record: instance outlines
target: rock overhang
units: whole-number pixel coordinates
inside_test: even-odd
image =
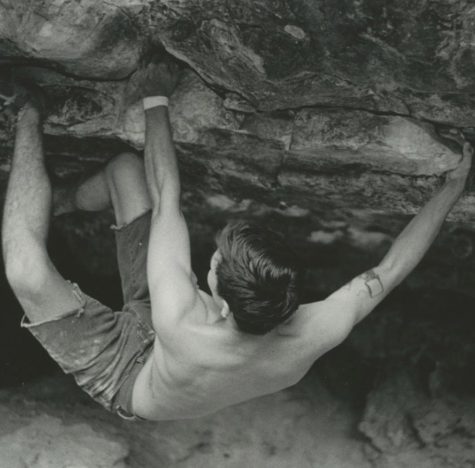
[[[358,230],[389,225],[391,237],[403,223],[400,217],[414,214],[441,182],[445,172],[454,168],[460,159],[460,151],[446,145],[435,133],[439,126],[470,130],[474,120],[473,27],[474,10],[468,2],[377,2],[365,1],[309,2],[298,0],[224,2],[135,0],[107,2],[52,0],[38,3],[4,2],[1,7],[0,34],[1,64],[14,65],[17,75],[31,77],[43,87],[48,99],[48,117],[44,125],[49,162],[59,177],[67,177],[105,162],[118,150],[144,148],[144,118],[142,108],[129,99],[137,92],[133,77],[139,63],[154,47],[160,47],[189,66],[171,102],[171,117],[184,181],[185,209],[195,210],[194,200],[201,200],[200,209],[215,211],[218,217],[246,215],[245,207],[254,207],[251,214],[257,218],[271,212],[292,221],[288,213],[303,213],[309,229],[305,237],[322,228],[321,223],[344,222]],[[475,195],[470,188],[449,217],[455,227],[472,233],[475,226]],[[14,117],[3,114],[0,118],[1,169],[6,180],[13,141]],[[216,197],[229,197],[228,209],[217,209]]]

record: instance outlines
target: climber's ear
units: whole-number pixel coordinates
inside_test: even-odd
[[[223,300],[223,303],[220,314],[223,319],[227,319],[230,315],[230,309],[228,304],[227,301]]]

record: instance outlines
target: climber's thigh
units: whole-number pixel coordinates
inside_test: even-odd
[[[117,252],[117,258],[122,287],[124,302],[124,309],[140,309],[142,312],[148,309],[146,321],[151,323],[150,300],[147,277],[147,255],[149,239],[151,216],[151,210],[138,217],[130,223],[123,225],[119,228],[114,227],[116,240]]]
[[[122,153],[109,162],[106,169],[106,174],[117,226],[119,228],[130,223],[146,212],[151,209],[151,202],[147,187],[144,164],[141,157],[132,153]]]
[[[30,259],[24,262],[23,268],[27,268],[22,275],[18,275],[10,279],[10,284],[14,293],[21,305],[28,320],[32,322],[41,322],[55,319],[71,312],[80,307],[78,300],[73,291],[72,285],[62,277],[53,265],[45,253],[36,255],[33,250]],[[29,266],[29,260],[32,260]]]
[[[135,367],[137,362],[141,363],[145,354],[153,344],[154,336],[153,329],[144,325],[136,314],[122,311],[116,312],[83,292],[75,283],[67,283],[71,294],[74,299],[74,308],[64,311],[62,316],[35,322],[24,319],[21,325],[30,331],[62,369],[66,373],[71,374],[82,389],[108,410],[112,410],[114,398]]]

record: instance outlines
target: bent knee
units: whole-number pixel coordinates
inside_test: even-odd
[[[5,261],[5,271],[8,283],[17,297],[33,297],[44,292],[44,288],[47,281],[48,275],[52,275],[52,270],[49,264],[49,260],[43,254],[40,253],[27,256],[20,255],[15,258],[10,258]]]
[[[145,176],[143,159],[136,154],[130,152],[126,152],[118,155],[111,160],[107,165],[105,171],[108,181],[114,183],[121,182],[125,179],[130,179],[134,180]]]
[[[144,164],[142,158],[132,153],[123,153],[112,160],[108,165],[106,169],[106,177],[108,181],[108,186],[114,210],[117,225],[122,225],[128,223],[150,209],[151,205],[147,187]]]

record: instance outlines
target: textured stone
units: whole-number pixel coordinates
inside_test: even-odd
[[[21,57],[35,59],[38,63],[52,66],[66,72],[85,78],[113,79],[126,77],[135,69],[140,56],[142,40],[131,13],[141,6],[127,1],[105,2],[98,3],[93,0],[83,0],[77,1],[59,0],[43,1],[30,3],[13,0],[5,0],[0,7],[0,49],[6,49],[3,55],[17,59]]]
[[[446,394],[443,398],[430,398],[416,385],[416,380],[401,372],[392,376],[374,391],[370,393],[363,420],[358,427],[370,439],[372,444],[379,451],[372,453],[374,466],[381,468],[429,467],[433,468],[460,467],[475,466],[475,399],[461,399]]]
[[[455,154],[444,145],[437,141],[432,127],[410,119],[392,116],[380,116],[358,111],[352,112],[312,110],[300,111],[296,117],[290,150],[298,153],[306,153],[318,158],[319,150],[327,154],[327,159],[335,159],[343,164],[361,166],[378,171],[414,175],[438,175],[455,167],[460,160],[460,156]]]
[[[221,2],[176,1],[170,0],[157,5],[152,3],[148,7],[154,15],[149,23],[157,39],[164,43],[168,50],[188,63],[208,80],[243,95],[263,109],[287,108],[320,104],[339,105],[405,113],[410,110],[404,103],[414,95],[452,94],[456,97],[473,91],[473,32],[474,12],[470,2],[381,2],[361,1],[313,2],[276,0],[269,5],[267,1]],[[423,112],[425,107],[434,110],[434,101],[427,105],[422,97],[419,112]]]
[[[64,176],[82,165],[91,167],[110,158],[114,151],[132,146],[141,150],[144,140],[144,117],[140,104],[129,106],[131,95],[137,95],[134,74],[140,59],[160,43],[171,53],[189,64],[205,81],[189,70],[171,101],[171,115],[182,166],[187,182],[185,189],[204,199],[222,191],[237,201],[247,199],[277,205],[295,206],[319,214],[339,211],[345,217],[414,213],[437,184],[436,178],[457,165],[459,155],[436,139],[434,126],[418,119],[428,119],[450,125],[467,125],[472,112],[473,62],[471,45],[473,12],[468,2],[408,3],[403,4],[340,1],[335,3],[295,1],[251,2],[146,1],[97,3],[90,1],[47,0],[38,3],[6,2],[1,3],[0,50],[3,63],[17,64],[16,75],[30,77],[39,83],[47,93],[48,113],[45,128],[48,154],[56,174]],[[13,135],[13,117],[0,116],[0,171],[8,171]],[[458,204],[451,218],[472,229],[475,224],[474,194],[469,194]],[[419,27],[416,19],[424,19],[424,28]],[[426,70],[419,63],[430,63]]]
[[[66,425],[59,419],[45,414],[41,414],[32,418],[27,424],[11,433],[0,437],[0,468],[106,468],[110,467],[119,468],[126,468],[125,459],[128,455],[128,450],[123,441],[112,440],[95,431],[85,421],[80,424]]]
[[[386,0],[380,2],[339,0],[334,2],[295,0],[247,0],[236,2],[189,0],[150,1],[144,0],[107,2],[55,0],[28,3],[9,1],[1,4],[0,45],[4,56],[14,60],[33,59],[42,64],[86,78],[123,78],[133,72],[142,54],[152,44],[163,43],[169,52],[186,62],[209,82],[245,97],[261,110],[294,108],[317,105],[332,105],[406,114],[464,126],[473,125],[474,61],[473,37],[475,12],[470,1],[455,2],[447,0],[435,2],[413,1],[393,2]]]
[[[174,140],[183,143],[201,143],[201,139],[206,139],[205,133],[209,130],[217,129],[224,130],[238,130],[240,126],[239,120],[235,114],[224,108],[222,99],[215,93],[207,87],[203,83],[194,73],[187,73],[181,80],[179,87],[171,99],[170,110]],[[144,147],[144,114],[141,101],[124,110],[123,127],[125,139],[138,147]],[[125,93],[131,93],[129,84]]]
[[[2,419],[0,430],[0,468],[126,468],[178,467],[185,468],[205,468],[209,467],[230,468],[247,466],[263,468],[284,468],[310,466],[325,468],[370,468],[364,455],[361,442],[352,432],[356,417],[355,412],[348,403],[339,401],[330,395],[313,375],[295,388],[229,408],[216,414],[194,420],[154,423],[125,421],[84,399],[76,388],[64,385],[64,378],[49,379],[40,385],[30,384],[29,389],[3,390],[0,395],[0,415]],[[18,465],[13,455],[23,460],[24,464]]]
[[[226,193],[239,199],[255,198],[270,203],[293,205],[316,212],[335,210],[400,213],[414,213],[437,185],[435,177],[456,166],[460,156],[434,138],[434,130],[428,125],[407,118],[377,115],[356,111],[309,109],[295,113],[276,115],[263,113],[247,115],[226,109],[222,98],[204,85],[193,73],[187,73],[171,103],[171,116],[185,180],[184,190],[195,190]],[[140,105],[125,107],[124,102],[127,92],[127,83],[109,83],[73,80],[50,71],[23,67],[21,73],[33,77],[42,84],[48,96],[50,111],[45,127],[48,154],[57,173],[65,175],[76,166],[104,162],[116,152],[127,149],[126,143],[142,149],[144,138],[144,116]],[[0,145],[5,148],[0,161],[8,171],[13,139],[14,119],[4,114],[0,123]],[[468,194],[454,213],[454,218],[467,224],[474,223],[475,207],[472,194]]]

